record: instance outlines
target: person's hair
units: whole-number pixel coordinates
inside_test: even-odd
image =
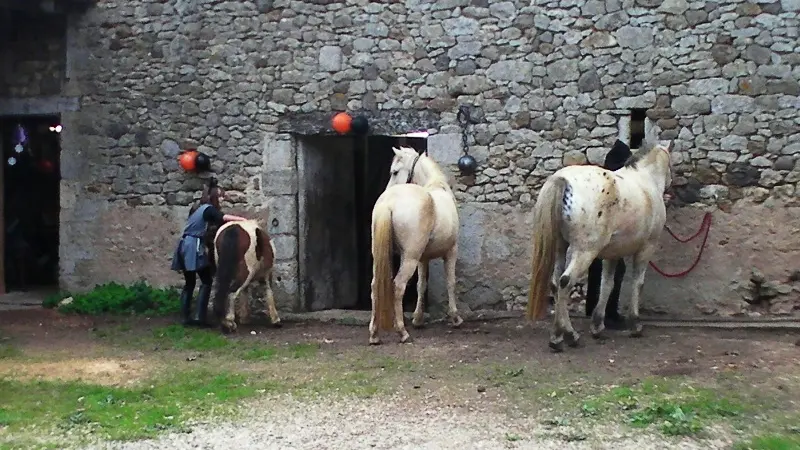
[[[218,209],[220,208],[219,199],[222,189],[218,186],[217,181],[213,176],[208,180],[208,184],[203,189],[199,201],[194,204],[190,210],[189,215],[195,212],[200,205],[209,204]]]

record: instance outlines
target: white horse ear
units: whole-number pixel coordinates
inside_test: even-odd
[[[396,147],[392,147],[393,152],[394,150],[395,155],[400,156],[402,155],[402,153],[400,149]]]

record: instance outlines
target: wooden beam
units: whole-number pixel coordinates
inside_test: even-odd
[[[5,181],[4,168],[6,163],[5,159],[3,133],[2,125],[0,128],[0,295],[7,293],[6,287],[5,274],[5,245],[6,231],[4,217],[4,191]]]

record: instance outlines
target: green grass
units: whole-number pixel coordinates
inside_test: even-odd
[[[571,374],[569,379],[557,374],[549,374],[540,369],[499,364],[485,367],[481,376],[490,387],[502,389],[512,398],[515,405],[528,404],[548,407],[557,412],[548,422],[552,424],[566,423],[572,420],[595,422],[608,421],[620,422],[635,428],[654,428],[668,436],[685,436],[702,434],[709,424],[722,420],[739,420],[744,421],[748,412],[761,411],[752,404],[753,398],[745,398],[744,394],[728,387],[733,381],[722,378],[713,380],[705,387],[696,386],[698,382],[683,378],[648,378],[625,386],[603,385],[596,375]],[[467,366],[469,370],[481,369]]]
[[[4,340],[0,340],[0,360],[4,359],[8,359],[20,356],[22,355],[22,351],[18,348],[12,345],[10,341]]]
[[[734,446],[734,450],[795,450],[800,449],[800,436],[794,436],[782,434],[769,434],[755,437],[746,442],[738,443]]]
[[[113,440],[125,440],[151,437],[162,431],[179,429],[189,420],[199,416],[213,406],[229,404],[234,401],[276,388],[274,384],[264,381],[248,380],[244,375],[200,369],[196,370],[185,370],[130,388],[104,386],[79,382],[29,381],[0,379],[0,404],[4,405],[0,413],[0,422],[10,431],[23,431],[29,427],[66,431],[78,429]]]
[[[231,341],[217,331],[186,328],[178,324],[153,329],[153,338],[156,345],[163,349],[203,351],[210,351],[228,348],[231,346]]]
[[[627,423],[635,427],[642,428],[657,426],[662,433],[669,436],[684,436],[697,434],[703,430],[707,424],[715,420],[739,416],[745,412],[747,406],[742,401],[718,390],[709,388],[696,388],[687,384],[665,379],[650,379],[632,386],[614,387],[584,403],[580,409],[584,415],[612,414],[624,417]]]

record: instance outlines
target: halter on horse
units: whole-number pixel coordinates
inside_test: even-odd
[[[215,282],[216,290],[213,302],[215,315],[221,320],[221,325],[224,332],[234,332],[237,327],[235,320],[237,315],[241,324],[249,323],[249,296],[239,299],[241,293],[248,288],[254,279],[265,285],[267,306],[271,321],[274,326],[280,326],[280,320],[276,308],[272,288],[272,273],[274,262],[274,247],[268,234],[253,219],[226,223],[218,229],[214,242],[218,259],[218,265]],[[238,310],[236,315],[233,308],[239,298]]]
[[[463,321],[457,312],[455,293],[455,273],[459,220],[455,197],[442,171],[432,159],[408,147],[393,148],[395,155],[390,169],[391,176],[386,188],[375,203],[372,215],[372,235],[373,277],[371,285],[372,309],[369,344],[379,344],[378,329],[387,330],[391,328],[393,318],[395,331],[399,333],[401,342],[407,342],[410,337],[404,326],[402,300],[408,281],[418,269],[417,303],[413,316],[413,326],[423,326],[423,297],[427,286],[428,262],[432,259],[443,258],[447,276],[448,314],[453,325],[458,327]],[[401,263],[398,273],[392,281],[392,252],[395,247],[401,252]]]
[[[592,261],[598,257],[604,260],[599,302],[593,310],[591,332],[596,339],[602,336],[606,306],[612,286],[612,281],[617,259],[632,255],[634,286],[632,293],[629,320],[632,336],[640,336],[643,330],[639,320],[639,299],[647,266],[658,245],[658,241],[666,220],[663,192],[671,185],[670,146],[659,143],[648,150],[641,149],[629,159],[623,168],[613,172],[594,166],[570,166],[561,169],[549,177],[540,191],[534,208],[533,261],[527,315],[530,320],[541,318],[549,290],[556,297],[554,321],[550,342],[550,348],[557,352],[563,351],[564,340],[572,347],[578,346],[580,336],[572,327],[567,308],[569,293],[576,282],[584,278]]]

